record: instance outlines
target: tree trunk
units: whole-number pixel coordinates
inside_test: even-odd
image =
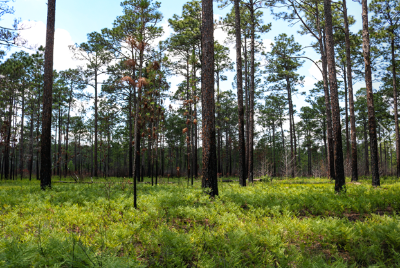
[[[348,117],[348,100],[347,95],[348,87],[346,73],[346,69],[344,65],[343,69],[344,77],[343,75],[345,94],[345,122],[346,140],[346,160],[345,158],[346,164],[349,159],[350,155],[350,147],[349,136]]]
[[[248,168],[249,182],[253,182],[253,161],[254,131],[254,108],[255,86],[255,58],[254,60],[255,54],[255,28],[254,5],[253,0],[250,0],[250,9],[251,31],[251,52],[250,59],[251,63],[250,78],[249,106],[249,132],[248,155],[249,160],[248,164]]]
[[[210,188],[210,196],[218,195],[217,167],[216,166],[215,115],[214,84],[214,59],[213,16],[213,0],[203,0],[202,3],[202,53],[202,71],[201,75],[202,97],[202,110],[203,128],[202,132],[203,140],[203,163],[202,172],[203,176],[202,187],[206,188]]]
[[[396,67],[395,48],[395,44],[394,35],[392,35],[391,42],[391,50],[392,72],[392,76],[394,107],[395,126],[396,144],[396,177],[400,177],[400,140],[398,116],[397,95],[397,90],[396,71]]]
[[[244,136],[245,140],[245,165],[246,179],[248,175],[248,165],[249,159],[248,161],[249,137],[249,95],[248,93],[249,89],[248,68],[248,63],[247,42],[247,36],[245,32],[244,41],[244,52],[243,50],[244,56],[245,73],[244,76],[245,80],[244,84],[245,86],[244,90],[245,98],[244,108],[245,116],[244,126],[245,130]]]
[[[132,178],[133,172],[133,129],[132,122],[133,118],[132,103],[132,95],[130,90],[128,98],[129,104],[128,102],[129,114],[128,118],[129,138],[129,149],[128,147],[129,159],[128,178]]]
[[[57,166],[57,175],[60,176],[60,182],[61,180],[61,168],[62,150],[61,133],[61,127],[62,123],[61,110],[61,105],[60,101],[62,100],[59,100],[59,109],[58,122],[59,120],[58,127],[58,149]]]
[[[94,117],[95,115],[94,125],[95,129],[94,130],[94,177],[97,178],[98,176],[98,99],[97,76],[97,67],[95,70],[95,83],[94,87],[95,93],[95,99],[94,104],[95,112]]]
[[[273,170],[272,177],[276,177],[276,165],[275,148],[275,119],[271,119],[273,120],[272,124],[273,132],[273,144],[272,148],[273,158]]]
[[[357,161],[358,163],[357,154],[356,128],[355,121],[354,103],[353,94],[352,69],[351,64],[350,42],[349,31],[347,12],[346,0],[343,0],[343,11],[345,30],[345,35],[346,55],[347,77],[348,86],[349,92],[349,102],[350,114],[351,136],[351,168],[352,176],[351,181],[358,181],[358,172]]]
[[[332,23],[331,0],[324,0],[324,4],[326,37],[326,46],[327,62],[329,70],[329,78],[331,98],[332,112],[332,117],[334,144],[334,163],[335,171],[334,169],[335,179],[335,191],[340,192],[345,184],[344,168],[343,161],[342,138],[341,133],[340,114],[340,110],[338,96],[338,92],[336,74],[336,70],[334,50]]]
[[[7,128],[7,135],[5,144],[4,155],[4,175],[5,179],[9,179],[10,167],[10,149],[11,131],[11,127],[12,113],[13,101],[13,97],[11,97],[10,100],[10,104],[8,117]]]
[[[370,173],[369,172],[369,163],[368,156],[369,158],[368,147],[367,128],[366,124],[368,123],[364,122],[364,151],[365,169],[365,173],[364,173],[367,177]]]
[[[23,161],[24,155],[24,126],[25,108],[25,95],[23,91],[22,94],[22,106],[21,110],[22,112],[21,119],[21,123],[20,142],[20,161],[19,165],[21,180],[22,180],[23,175],[24,159]]]
[[[44,83],[43,106],[42,131],[41,140],[41,189],[51,188],[51,128],[52,106],[53,71],[54,36],[55,28],[55,16],[56,0],[48,0],[48,10],[47,21],[46,42],[45,61],[44,72]]]
[[[362,13],[363,35],[363,51],[365,67],[365,78],[367,95],[368,115],[368,120],[370,140],[371,152],[371,162],[372,184],[374,186],[380,186],[380,182],[379,173],[377,139],[374,105],[372,83],[372,75],[370,57],[370,44],[369,40],[368,19],[368,13],[367,0],[362,0]]]
[[[295,159],[294,146],[293,142],[294,140],[293,136],[294,130],[294,126],[292,123],[293,106],[292,105],[291,91],[289,78],[287,75],[286,80],[286,87],[288,96],[289,110],[289,125],[290,141],[291,157],[289,165],[291,168],[291,176],[293,179],[295,175],[294,170],[294,163]]]
[[[72,94],[73,90],[71,85],[71,87],[70,98],[68,108],[67,121],[65,141],[65,163],[64,167],[65,171],[64,173],[64,177],[66,177],[68,172],[68,162],[69,154],[68,150],[69,142],[69,135],[70,117],[70,111],[72,99]]]
[[[219,73],[217,70],[216,75],[217,94],[217,116],[216,123],[218,128],[217,131],[217,174],[221,173],[221,165],[222,167],[221,160],[221,156],[220,137],[221,135],[220,130],[221,126],[220,113],[220,106],[220,102],[219,79]]]
[[[237,85],[238,107],[238,114],[239,120],[238,124],[239,132],[239,182],[241,186],[246,186],[246,178],[247,174],[246,172],[245,151],[244,128],[244,116],[243,105],[242,72],[242,68],[241,45],[240,12],[239,7],[239,0],[234,0],[235,12],[235,21],[236,43],[236,58],[237,80]]]
[[[32,177],[33,165],[33,136],[34,120],[33,113],[34,109],[34,105],[32,101],[31,103],[31,112],[30,117],[31,115],[30,126],[30,134],[29,151],[29,160],[28,164],[29,174],[29,179],[30,181]]]

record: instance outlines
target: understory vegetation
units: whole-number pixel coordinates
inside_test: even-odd
[[[231,178],[232,182],[220,182],[220,195],[211,199],[197,180],[193,186],[188,186],[187,180],[161,179],[161,184],[154,187],[146,183],[138,183],[138,209],[133,208],[132,182],[118,178],[113,178],[106,181],[96,181],[92,183],[55,183],[51,190],[41,191],[37,181],[2,181],[0,187],[0,267],[7,267],[321,267],[327,266],[340,267],[398,267],[400,263],[400,194],[400,182],[391,178],[382,178],[382,187],[375,188],[370,185],[370,179],[362,179],[359,183],[346,183],[346,190],[337,195],[332,187],[333,181],[321,178],[301,178],[274,180],[267,178],[246,187],[240,187],[235,178]]]

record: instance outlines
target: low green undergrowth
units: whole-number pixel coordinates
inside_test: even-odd
[[[264,180],[241,188],[237,182],[223,182],[219,184],[220,196],[211,200],[200,187],[199,180],[191,187],[185,179],[169,179],[170,185],[166,179],[161,179],[162,184],[155,186],[144,183],[138,184],[138,209],[133,209],[132,185],[128,180],[114,178],[87,184],[54,183],[51,190],[41,191],[37,181],[14,181],[0,182],[0,267],[324,267],[328,266],[339,267],[400,267],[400,218],[397,213],[400,209],[400,183],[393,179],[382,180],[382,187],[372,188],[368,179],[356,184],[347,183],[346,192],[337,195],[333,190],[333,183],[326,179],[315,179],[299,178],[288,180]]]

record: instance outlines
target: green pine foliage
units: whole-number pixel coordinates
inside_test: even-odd
[[[395,267],[400,265],[400,228],[398,212],[400,208],[399,183],[393,179],[386,178],[381,188],[373,188],[366,179],[354,184],[348,183],[345,193],[335,194],[330,180],[301,178],[276,180],[265,179],[247,187],[241,187],[235,182],[220,182],[220,196],[212,199],[202,190],[198,181],[192,188],[183,180],[169,179],[170,183],[165,179],[156,188],[144,183],[139,185],[139,209],[133,209],[132,183],[114,178],[110,180],[90,184],[56,183],[51,190],[44,192],[39,189],[37,181],[6,181],[0,187],[0,267],[7,267],[319,267],[362,267],[372,265],[379,267]]]

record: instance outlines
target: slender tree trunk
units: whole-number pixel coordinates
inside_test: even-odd
[[[343,11],[345,31],[346,58],[347,75],[347,79],[349,92],[349,102],[350,114],[351,136],[351,163],[352,181],[358,181],[358,172],[357,161],[358,163],[357,154],[356,128],[355,121],[354,103],[353,92],[352,72],[351,61],[350,43],[349,30],[347,11],[346,0],[343,0]]]
[[[273,158],[273,170],[272,177],[276,177],[276,165],[275,148],[275,119],[271,119],[273,120],[272,124],[273,132],[273,144],[272,148]]]
[[[246,186],[246,178],[247,174],[246,172],[245,151],[244,128],[244,122],[243,99],[242,67],[241,46],[241,31],[239,3],[239,0],[234,0],[235,14],[235,21],[236,43],[236,58],[237,80],[237,85],[238,107],[238,114],[239,120],[238,124],[239,132],[239,182],[241,186]]]
[[[294,150],[294,146],[293,142],[294,140],[293,136],[294,130],[294,126],[292,123],[293,106],[292,105],[291,91],[289,78],[287,75],[286,80],[286,85],[288,97],[289,109],[289,123],[290,141],[291,157],[289,166],[291,167],[291,176],[293,179],[295,175],[294,171],[295,171],[294,167],[295,155]]]
[[[129,104],[128,102],[129,114],[128,118],[129,136],[129,147],[128,151],[129,155],[129,169],[128,173],[129,173],[128,177],[131,178],[132,178],[133,172],[133,129],[132,122],[133,118],[132,103],[132,95],[130,90],[128,98]]]
[[[192,92],[194,109],[193,110],[193,124],[196,119],[196,123],[193,125],[192,130],[192,182],[192,186],[193,184],[193,175],[196,179],[197,178],[197,109],[196,88],[196,77],[195,60],[193,60],[192,63]],[[194,59],[194,49],[192,53]]]
[[[217,159],[217,173],[221,173],[221,166],[222,168],[221,159],[221,138],[220,140],[221,135],[220,128],[221,128],[220,111],[220,106],[217,106],[217,121],[218,125],[217,134]],[[219,74],[218,70],[216,74],[217,94],[217,104],[220,105],[220,99],[219,80]]]
[[[94,132],[94,177],[97,178],[98,176],[98,87],[97,83],[98,84],[97,80],[98,78],[97,69],[96,67],[94,76],[95,80],[94,91],[95,89],[95,99],[94,103],[95,109]]]
[[[30,134],[29,151],[29,160],[28,164],[29,174],[29,179],[31,182],[33,167],[33,142],[34,138],[33,137],[34,119],[33,115],[34,107],[33,102],[31,102],[31,112],[30,117],[31,115],[30,126]]]
[[[346,140],[346,164],[348,159],[349,161],[350,153],[350,147],[349,136],[349,132],[348,121],[349,123],[348,116],[348,99],[347,95],[348,87],[346,74],[346,70],[345,66],[343,66],[343,70],[344,74],[343,77],[344,81],[345,97],[345,122]]]
[[[218,195],[217,167],[216,166],[215,115],[214,84],[214,58],[213,15],[213,0],[202,0],[202,58],[202,77],[201,81],[202,91],[202,108],[203,128],[202,132],[203,140],[203,163],[202,172],[203,176],[202,187],[206,188],[210,188],[210,196]]]
[[[364,151],[365,169],[365,174],[367,177],[370,173],[369,172],[369,162],[368,157],[369,159],[368,146],[367,129],[367,122],[365,121],[363,125],[364,125]]]
[[[245,71],[244,78],[245,79],[244,84],[244,92],[245,96],[244,111],[245,115],[244,126],[245,130],[244,134],[245,142],[245,165],[246,171],[245,169],[246,175],[246,179],[248,175],[248,157],[249,131],[249,117],[248,92],[249,88],[248,69],[248,63],[247,42],[247,36],[245,32],[244,41],[244,45],[243,49],[244,57],[244,66],[245,64],[244,71]],[[242,84],[243,86],[243,81]]]
[[[135,139],[134,162],[134,172],[133,176],[134,186],[134,207],[137,208],[137,181],[140,177],[140,143],[141,139],[140,130],[141,126],[146,125],[141,121],[145,120],[141,116],[139,117],[141,101],[142,85],[139,85],[138,90],[138,96],[136,100],[135,87],[134,92],[135,100],[134,98],[135,112],[135,122],[134,131]],[[142,78],[142,74],[141,72],[143,67],[144,47],[139,51],[139,80],[143,79]],[[139,121],[140,119],[140,125]]]
[[[9,112],[8,116],[7,129],[7,133],[5,145],[4,154],[4,175],[5,179],[9,179],[10,167],[10,149],[11,131],[11,127],[12,113],[13,101],[13,97],[11,97],[10,100]]]
[[[228,128],[228,124],[226,124],[225,139],[226,137],[225,148],[225,176],[226,178],[229,172],[229,145]]]
[[[57,175],[60,176],[60,182],[61,180],[61,170],[62,150],[61,133],[62,120],[61,113],[61,108],[60,104],[61,104],[59,101],[59,109],[58,122],[59,120],[58,127],[58,149],[57,166]]]
[[[320,47],[323,73],[324,93],[325,105],[326,113],[327,129],[328,151],[328,159],[327,157],[329,175],[331,179],[335,179],[334,162],[334,149],[333,144],[332,121],[331,108],[329,88],[328,73],[326,54],[324,47],[321,41]]]
[[[292,107],[292,113],[291,117],[293,129],[294,149],[294,161],[293,166],[294,174],[297,175],[297,165],[298,161],[300,164],[300,152],[297,152],[297,146],[296,131],[295,127],[294,114],[293,102],[291,99]],[[295,157],[297,156],[298,158]],[[299,149],[300,151],[300,148]]]
[[[70,117],[70,111],[72,99],[72,88],[71,86],[70,99],[68,106],[67,123],[66,129],[65,144],[65,163],[64,167],[65,171],[64,173],[64,177],[66,177],[68,172],[68,165],[69,153],[68,149],[69,143],[69,135]]]
[[[394,35],[392,35],[391,42],[391,50],[392,72],[392,76],[394,107],[395,126],[396,144],[396,177],[400,177],[400,143],[398,113],[397,94],[398,96],[397,90],[396,71],[395,44]]]
[[[52,106],[53,73],[53,61],[54,43],[55,21],[55,16],[56,0],[48,0],[48,10],[47,21],[46,42],[45,61],[44,72],[44,83],[43,106],[42,128],[41,143],[41,189],[51,188],[51,128]]]
[[[327,145],[327,138],[326,131],[327,133],[326,128],[326,119],[324,119],[322,125],[323,123],[323,135],[324,151],[324,157],[326,165],[329,165],[328,164],[328,157],[327,152],[328,154]],[[327,166],[327,170],[326,170],[328,174],[328,169],[329,167]]]
[[[249,132],[248,155],[248,168],[249,182],[253,182],[253,160],[254,154],[253,156],[254,136],[254,108],[255,86],[255,29],[254,5],[253,0],[249,1],[250,9],[251,31],[251,49],[250,47],[251,52],[250,59],[251,63],[250,78],[249,104]]]
[[[24,159],[24,126],[25,108],[25,95],[23,91],[22,94],[22,108],[21,123],[20,142],[20,161],[19,165],[20,171],[21,180],[22,180],[23,174],[24,162],[23,157]]]
[[[187,166],[187,175],[188,181],[189,183],[190,171],[190,146],[191,140],[192,120],[190,120],[192,116],[191,111],[191,105],[189,102],[190,96],[189,98],[190,84],[190,73],[189,62],[190,58],[189,51],[187,51],[187,62],[186,71],[187,77],[186,98],[188,102],[188,109],[189,113],[187,115],[186,119],[188,124],[187,125],[188,130],[186,136],[186,148],[187,154],[186,152]]]
[[[331,96],[332,114],[333,131],[334,143],[334,163],[335,171],[334,169],[335,179],[335,191],[340,192],[345,184],[344,168],[343,161],[342,138],[341,133],[340,114],[340,110],[338,96],[338,91],[336,75],[336,70],[333,38],[332,21],[331,4],[331,0],[324,0],[325,23],[326,39],[326,46],[327,60],[329,71],[329,79]]]
[[[370,44],[369,40],[368,19],[368,13],[367,0],[362,0],[362,13],[363,35],[363,51],[365,67],[365,78],[367,95],[368,115],[368,120],[370,140],[371,152],[371,161],[372,183],[373,186],[380,186],[379,170],[379,166],[378,164],[379,160],[378,153],[377,138],[375,116],[374,104],[372,84],[372,75],[370,57]]]
[[[40,180],[40,176],[39,159],[40,150],[39,147],[39,135],[40,117],[40,108],[41,94],[39,86],[38,88],[38,95],[37,112],[37,116],[36,135],[36,142],[37,146],[36,155],[36,179],[39,180]]]

